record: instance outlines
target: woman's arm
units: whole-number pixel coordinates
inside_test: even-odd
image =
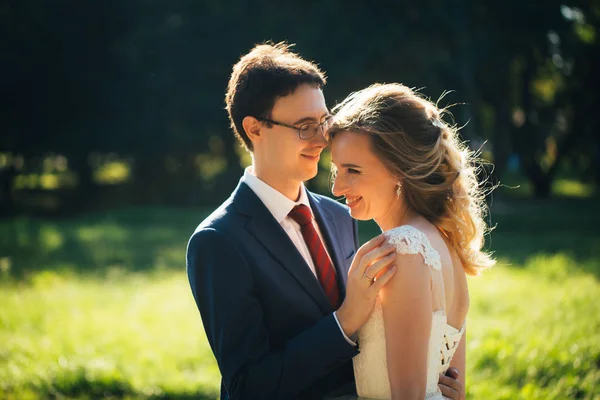
[[[396,263],[398,268],[396,273],[381,291],[380,295],[382,303],[386,342],[386,351],[388,372],[393,400],[402,399],[422,399],[426,396],[428,346],[432,321],[431,276],[429,267],[425,264],[421,255],[404,255],[399,255]]]

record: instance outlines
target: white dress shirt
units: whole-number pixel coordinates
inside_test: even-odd
[[[313,224],[319,236],[328,255],[329,253],[325,245],[322,235],[311,208],[305,187],[302,185],[300,191],[300,197],[297,201],[293,201],[254,175],[253,167],[251,166],[245,170],[242,180],[259,198],[288,235],[304,259],[314,275],[318,279],[315,266],[310,252],[302,235],[300,225],[288,215],[296,205],[302,204],[308,207],[313,217]],[[344,338],[352,345],[357,345],[345,335],[334,311],[334,317]]]

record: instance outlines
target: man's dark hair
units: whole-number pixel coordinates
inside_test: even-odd
[[[276,99],[292,94],[301,84],[312,84],[320,88],[324,86],[326,82],[325,74],[313,63],[305,60],[289,50],[292,45],[283,42],[278,44],[268,43],[257,45],[234,66],[228,85],[226,96],[226,106],[234,133],[249,151],[253,151],[253,146],[242,125],[243,119],[248,116],[263,118],[269,118]]]

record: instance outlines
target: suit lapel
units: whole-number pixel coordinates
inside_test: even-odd
[[[347,279],[347,272],[341,268],[343,267],[345,261],[341,250],[339,239],[341,236],[334,218],[329,211],[311,192],[307,191],[312,210],[324,240],[325,244],[336,270],[341,297],[342,299],[345,298],[345,291]]]
[[[331,312],[332,308],[320,284],[287,234],[263,203],[245,183],[240,183],[234,193],[233,200],[239,212],[249,217],[246,227],[249,231],[279,263],[282,267],[286,269],[313,299],[325,313]]]

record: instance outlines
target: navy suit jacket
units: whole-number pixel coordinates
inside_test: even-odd
[[[327,394],[344,385],[350,386],[354,379],[351,360],[359,351],[345,340],[333,316],[333,310],[317,279],[287,234],[258,197],[245,183],[241,182],[230,198],[199,225],[188,243],[187,256],[187,272],[192,291],[202,318],[207,337],[221,372],[221,399],[321,399]],[[336,270],[342,298],[345,294],[347,273],[358,244],[357,224],[350,216],[346,207],[328,198],[308,192],[311,207]]]

